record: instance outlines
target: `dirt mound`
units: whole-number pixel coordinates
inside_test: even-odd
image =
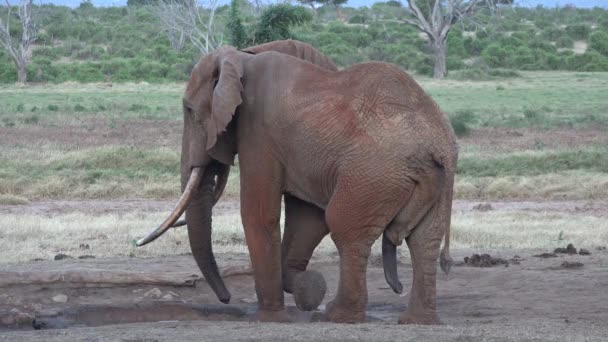
[[[570,269],[580,268],[584,266],[584,264],[580,262],[571,262],[565,261],[561,264],[561,268]]]
[[[539,254],[533,255],[534,257],[545,258],[553,258],[557,257],[557,254],[553,253],[543,253]]]
[[[582,248],[581,249],[577,251],[577,249],[572,245],[574,244],[568,244],[566,248],[557,248],[552,252],[554,253],[544,253],[533,255],[534,257],[545,258],[551,258],[558,257],[558,254],[562,254],[573,255],[577,254],[582,255],[589,255],[591,254],[589,250]]]
[[[574,244],[568,244],[566,248],[556,248],[554,251],[555,254],[567,254],[571,255],[573,254],[577,254],[577,249],[572,245]]]
[[[489,203],[480,203],[472,208],[473,210],[478,211],[484,212],[494,210],[493,206]]]
[[[495,258],[488,254],[474,254],[470,257],[464,257],[464,265],[472,267],[491,267],[499,265],[505,265],[505,267],[508,267],[509,263],[507,260],[500,258]]]

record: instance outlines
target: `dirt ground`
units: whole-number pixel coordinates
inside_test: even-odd
[[[400,276],[405,287],[405,295],[394,294],[384,280],[380,260],[371,259],[368,271],[368,323],[355,325],[342,325],[318,322],[321,311],[310,314],[298,312],[290,295],[286,294],[286,301],[297,324],[265,324],[248,322],[256,306],[252,275],[241,275],[225,278],[233,297],[230,306],[221,305],[204,281],[198,281],[196,287],[141,285],[95,287],[64,283],[55,284],[0,287],[0,341],[26,341],[33,340],[56,341],[135,341],[202,340],[241,341],[272,340],[296,341],[311,340],[340,341],[344,340],[381,341],[397,340],[414,341],[607,341],[608,332],[608,250],[592,248],[591,255],[559,254],[555,257],[543,258],[532,256],[547,251],[539,250],[495,250],[491,256],[503,258],[510,264],[487,267],[471,267],[462,261],[476,251],[458,250],[451,252],[458,264],[447,277],[441,273],[438,279],[438,306],[443,325],[435,327],[403,326],[395,324],[399,315],[406,307],[408,287],[411,282],[411,264],[400,264]],[[48,261],[0,265],[0,272],[25,272],[91,269],[112,271],[147,272],[178,278],[200,273],[190,255],[156,258],[118,258]],[[117,209],[142,208],[141,201],[127,201],[105,205],[83,202],[67,202],[34,203],[19,209],[47,215],[96,207],[101,213]],[[591,210],[604,217],[605,204],[565,203],[493,203],[493,208],[569,211]],[[320,309],[334,296],[337,286],[338,257],[330,255],[315,257],[310,268],[322,272],[328,284],[328,292]],[[218,254],[219,265],[248,265],[248,256],[244,254]],[[454,210],[481,210],[472,202],[458,201]],[[230,212],[239,207],[234,202],[221,202],[217,209]],[[17,309],[25,318],[21,325],[9,324]],[[42,330],[32,330],[31,317],[48,325]],[[151,211],[165,209],[165,202],[147,202]],[[104,325],[118,319],[129,322],[149,322]],[[9,212],[7,206],[0,209],[0,213]],[[57,313],[63,314],[58,321]]]

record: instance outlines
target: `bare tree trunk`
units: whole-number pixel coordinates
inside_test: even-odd
[[[27,81],[27,77],[26,64],[24,63],[17,63],[18,79],[18,83],[23,84],[25,84]]]
[[[335,5],[336,13],[337,11],[337,16],[338,20],[343,21],[345,21],[346,20],[344,15],[342,11],[342,9],[339,5]]]
[[[441,38],[433,41],[433,48],[435,55],[434,69],[434,73],[433,77],[437,79],[444,79],[447,75],[446,57],[447,51],[447,37],[445,38]]]

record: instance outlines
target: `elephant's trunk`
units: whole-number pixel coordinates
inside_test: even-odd
[[[399,280],[397,270],[397,252],[396,245],[387,237],[386,232],[383,234],[382,247],[383,267],[386,281],[396,294],[401,294],[403,290],[403,286]]]
[[[221,197],[226,187],[229,176],[230,170],[230,166],[222,164],[223,168],[217,176],[217,182],[215,186],[213,204],[214,207]],[[187,224],[185,219],[176,222],[170,227],[174,228],[182,226]]]
[[[212,208],[214,204],[216,193],[215,179],[216,174],[221,181],[223,172],[227,174],[227,166],[214,161],[206,167],[201,182],[200,189],[193,197],[186,210],[186,219],[190,244],[193,256],[197,263],[206,280],[215,293],[219,300],[224,303],[229,303],[231,296],[222,279],[219,272],[212,249]]]

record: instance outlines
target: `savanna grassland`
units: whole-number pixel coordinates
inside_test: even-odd
[[[308,323],[314,316],[301,315],[290,329],[271,324],[261,326],[244,323],[255,306],[252,275],[226,276],[227,285],[233,294],[232,306],[242,314],[205,317],[192,316],[189,305],[212,305],[218,302],[205,282],[197,282],[196,288],[163,285],[83,286],[68,283],[0,287],[0,340],[89,340],[96,337],[111,340],[186,340],[202,336],[210,340],[346,340],[354,337],[373,342],[400,339],[419,341],[471,340],[538,341],[601,341],[607,332],[604,289],[608,281],[606,244],[608,240],[608,103],[605,99],[608,73],[552,72],[520,72],[478,80],[455,77],[441,82],[420,76],[416,78],[450,116],[461,145],[451,232],[452,252],[456,264],[449,276],[438,276],[438,304],[444,327],[398,327],[393,324],[407,301],[388,290],[382,275],[379,243],[375,243],[368,268],[369,324],[351,326]],[[199,273],[189,252],[188,235],[184,228],[174,229],[143,249],[133,243],[164,219],[179,194],[179,159],[182,124],[180,101],[185,84],[109,83],[67,83],[0,87],[0,273],[15,275],[85,272],[148,274],[174,279]],[[239,211],[238,163],[233,169],[225,195],[214,209],[214,248],[220,267],[248,267],[248,256]],[[129,324],[36,332],[6,330],[31,328],[32,317],[44,322],[46,312],[66,312],[58,327],[68,327],[89,316],[87,325],[103,325],[96,314],[128,322],[179,320],[173,323]],[[324,303],[333,298],[337,284],[337,251],[329,237],[318,246],[310,267],[323,273],[329,288]],[[488,253],[508,263],[489,268],[468,267],[462,260],[474,253]],[[532,256],[569,244],[590,251],[591,255],[560,255],[545,259]],[[412,274],[408,248],[400,247],[400,274],[407,293]],[[156,305],[176,303],[179,316],[165,315]],[[107,305],[123,305],[128,311],[106,316]],[[68,311],[89,307],[98,308],[84,315]],[[76,259],[52,260],[62,253]],[[295,310],[291,295],[286,295],[286,304]],[[145,310],[140,315],[128,310]],[[226,322],[206,322],[217,318]]]
[[[3,216],[0,233],[3,238],[4,263],[51,257],[58,252],[77,253],[81,242],[100,235],[111,237],[106,241],[92,241],[98,256],[124,255],[148,256],[188,252],[185,232],[177,231],[150,248],[136,250],[131,242],[159,222],[179,194],[178,174],[182,118],[180,102],[184,84],[155,84],[67,83],[58,85],[6,86],[0,87],[0,147],[0,203]],[[419,77],[419,81],[449,115],[459,136],[460,154],[455,198],[453,246],[465,248],[520,248],[557,247],[570,242],[586,245],[608,245],[608,228],[605,204],[608,198],[608,103],[605,97],[608,81],[608,73],[546,72],[519,72],[513,75],[479,81],[452,79],[440,81]],[[220,210],[216,221],[217,243],[220,250],[244,250],[244,240],[237,210]],[[238,167],[234,167],[223,202],[238,209]],[[472,209],[475,203],[493,202],[497,210],[481,212]],[[332,250],[332,243],[328,240],[322,249]],[[53,207],[53,203],[66,203],[67,208]],[[75,203],[83,203],[80,211]]]

